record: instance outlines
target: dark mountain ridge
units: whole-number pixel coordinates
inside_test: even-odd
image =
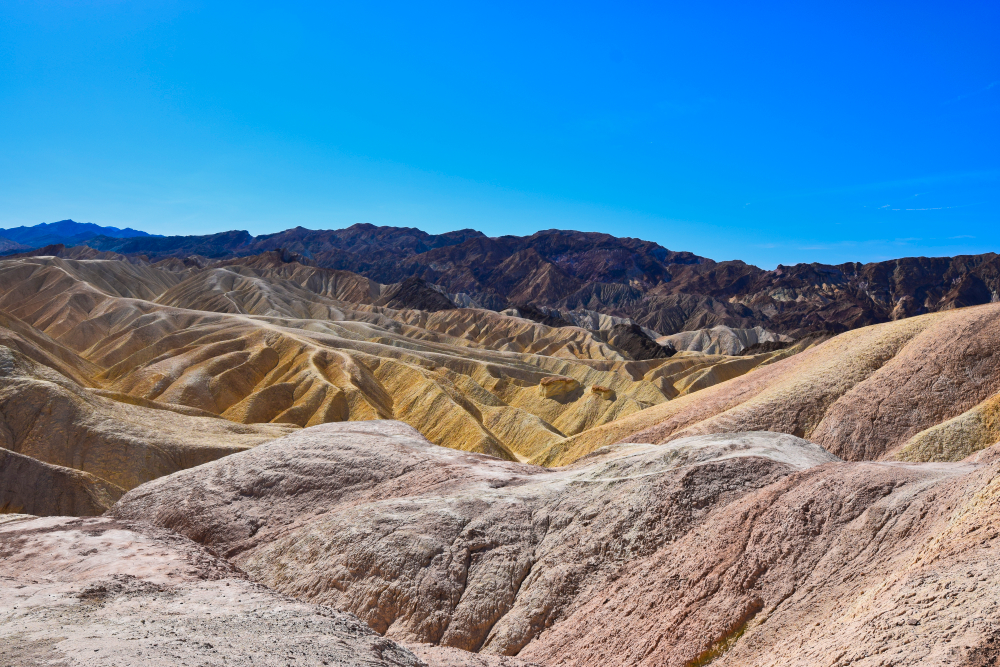
[[[7,229],[0,229],[0,236],[21,245],[21,248],[3,248],[8,252],[40,247],[48,245],[62,244],[66,246],[74,246],[99,236],[118,238],[152,238],[156,236],[143,231],[127,228],[123,229],[109,226],[100,226],[93,223],[81,223],[68,219],[51,223],[43,223],[29,227],[24,226]]]
[[[546,230],[527,236],[488,237],[471,228],[434,236],[417,229],[358,224],[341,230],[309,230],[301,227],[255,237],[242,230],[202,236],[116,238],[103,234],[82,242],[91,249],[153,261],[198,256],[212,260],[225,260],[279,250],[294,253],[317,267],[350,271],[387,285],[417,278],[452,295],[464,295],[458,302],[496,310],[527,305],[569,311],[585,309],[622,317],[663,334],[715,326],[758,327],[798,336],[817,331],[836,332],[915,315],[1000,300],[1000,260],[996,254],[937,258],[913,257],[874,263],[800,264],[765,270],[738,260],[718,262],[686,252],[672,251],[653,242],[592,232]]]

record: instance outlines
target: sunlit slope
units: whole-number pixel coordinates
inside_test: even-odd
[[[847,332],[804,352],[733,379],[578,435],[554,449],[546,463],[558,465],[572,461],[602,446],[619,441],[661,443],[689,435],[756,430],[778,431],[806,437],[846,460],[873,460],[897,457],[908,460],[958,460],[998,440],[996,396],[1000,389],[1000,304],[991,304],[924,315]]]
[[[577,327],[550,327],[523,319],[478,309],[398,310],[377,305],[386,288],[353,274],[271,262],[171,269],[106,260],[75,261],[53,258],[0,261],[0,305],[94,365],[86,380],[118,397],[151,400],[203,410],[243,424],[270,422],[304,427],[332,421],[398,419],[412,425],[437,444],[519,460],[542,460],[563,440],[745,372],[781,353],[736,358],[717,355],[697,355],[631,362],[594,332]],[[370,303],[347,303],[339,298],[362,298]]]

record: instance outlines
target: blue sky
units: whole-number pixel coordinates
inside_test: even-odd
[[[1000,252],[1000,3],[686,3],[349,3],[57,2],[13,0],[0,4],[0,228],[68,218],[165,234],[200,234],[239,228],[258,234],[292,227],[337,228],[360,222],[417,227],[435,233],[469,226],[493,235],[569,227],[643,238],[721,260],[738,258],[766,267],[803,261],[874,261],[898,256]]]

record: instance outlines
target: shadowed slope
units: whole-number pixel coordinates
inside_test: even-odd
[[[213,417],[197,417],[180,414],[164,404],[159,409],[130,405],[107,399],[78,385],[56,372],[6,347],[0,347],[0,447],[51,465],[83,471],[113,486],[130,489],[157,477],[213,460],[287,433],[288,429],[267,425],[244,426]],[[19,493],[33,492],[44,499],[50,491],[44,486],[20,487]],[[44,504],[46,500],[31,501]]]
[[[30,457],[0,448],[0,514],[20,513],[45,516],[57,515],[80,516],[92,516],[104,513],[125,493],[124,489],[88,473],[60,466],[51,465]]]

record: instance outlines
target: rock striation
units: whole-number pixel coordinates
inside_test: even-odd
[[[103,513],[125,491],[159,476],[219,458],[285,434],[290,429],[268,425],[243,426],[214,417],[185,414],[185,408],[152,402],[136,405],[110,399],[78,385],[70,379],[8,347],[0,346],[0,471],[0,505],[4,510],[37,514],[91,515]]]

